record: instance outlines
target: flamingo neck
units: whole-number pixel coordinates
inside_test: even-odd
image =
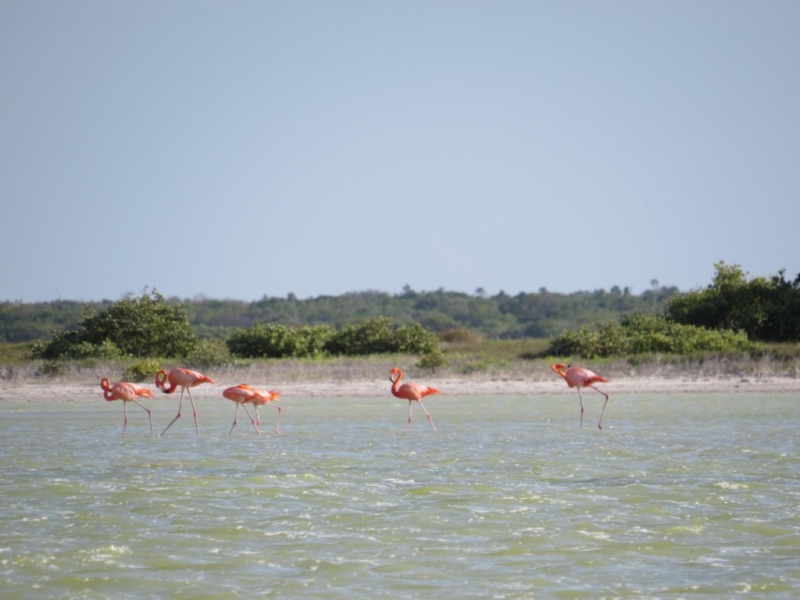
[[[391,390],[393,394],[393,395],[397,395],[400,382],[403,376],[403,375],[402,371],[398,371],[397,377],[396,379],[390,378],[393,384]]]
[[[156,373],[156,380],[155,382],[157,387],[167,394],[171,394],[175,391],[177,386],[171,384],[171,387],[167,387],[167,383],[172,383],[168,381],[168,377],[166,371],[162,370]]]
[[[566,374],[564,370],[561,370],[557,367],[560,365],[552,365],[551,369],[556,373],[563,377],[565,380],[566,378]]]

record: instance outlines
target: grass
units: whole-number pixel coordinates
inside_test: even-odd
[[[382,355],[362,357],[334,357],[315,359],[293,359],[233,360],[227,355],[221,363],[201,365],[173,359],[160,359],[160,363],[167,369],[177,366],[193,366],[204,372],[235,379],[270,380],[315,382],[357,380],[374,378],[396,366],[404,368],[409,376],[501,378],[521,378],[531,380],[544,380],[552,376],[550,365],[557,362],[583,366],[607,377],[680,377],[690,375],[725,376],[781,376],[798,377],[800,373],[800,344],[766,344],[754,355],[743,353],[714,353],[683,356],[662,354],[587,360],[574,357],[553,357],[545,355],[550,343],[545,339],[487,340],[468,331],[468,335],[456,336],[441,342],[448,360],[448,365],[427,372],[415,367],[420,357],[408,355]],[[32,343],[0,343],[0,380],[21,382],[46,380],[93,381],[106,376],[116,380],[122,379],[125,370],[143,359],[63,361],[35,361],[31,359]]]

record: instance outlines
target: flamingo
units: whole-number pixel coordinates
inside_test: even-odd
[[[237,386],[225,389],[222,393],[224,397],[236,403],[236,409],[233,423],[229,433],[230,436],[237,423],[239,405],[243,406],[249,417],[257,434],[261,433],[255,421],[247,408],[246,403],[252,402],[256,395],[255,390],[246,384],[241,384]]]
[[[256,423],[260,434],[260,417],[258,411],[258,406],[269,405],[274,406],[278,411],[278,417],[276,427],[276,434],[281,435],[280,429],[279,429],[282,411],[282,407],[271,403],[273,402],[277,402],[281,394],[280,391],[273,390],[267,391],[256,388],[250,388],[257,394],[249,401],[254,404],[256,415]]]
[[[583,419],[584,407],[580,390],[581,387],[590,387],[599,393],[605,396],[605,401],[601,413],[598,428],[602,430],[602,419],[609,397],[609,395],[594,387],[594,383],[604,382],[605,384],[608,380],[599,376],[587,369],[576,367],[572,367],[560,363],[552,365],[551,369],[564,378],[570,388],[576,387],[578,391],[581,409],[581,417],[580,426],[583,427]]]
[[[390,373],[390,380],[392,383],[391,393],[396,397],[409,400],[409,413],[406,432],[408,432],[412,419],[412,402],[417,401],[422,408],[426,415],[434,432],[436,431],[432,418],[422,403],[422,398],[429,395],[441,395],[441,392],[437,389],[416,383],[406,383],[400,386],[400,381],[403,376],[403,371],[398,368],[393,368]]]
[[[181,415],[182,400],[184,389],[188,392],[189,398],[192,405],[197,434],[199,436],[199,427],[196,408],[191,393],[190,388],[205,383],[215,384],[215,381],[200,373],[195,371],[183,368],[174,368],[167,374],[166,370],[161,370],[156,373],[155,382],[156,386],[162,390],[165,394],[171,394],[175,392],[177,387],[181,387],[181,393],[178,412],[176,416],[167,426],[161,434],[163,436],[169,428]],[[165,387],[168,379],[170,387]]]
[[[128,422],[127,407],[127,403],[132,401],[145,410],[148,414],[150,425],[151,435],[153,435],[152,416],[151,411],[139,403],[136,398],[139,397],[153,398],[152,392],[142,387],[130,382],[118,382],[112,386],[108,378],[102,378],[101,384],[105,401],[123,400],[124,412],[125,416],[123,430],[122,434],[124,435]]]

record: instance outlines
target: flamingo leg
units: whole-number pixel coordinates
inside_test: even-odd
[[[594,390],[605,396],[605,399],[603,407],[601,411],[600,420],[599,418],[598,428],[602,430],[602,421],[604,412],[609,398],[608,394],[606,394],[600,390],[596,388],[593,387]]]
[[[257,434],[260,434],[260,431],[256,424],[256,422],[253,417],[251,413],[249,411],[246,405],[246,404],[241,405],[243,406],[249,417]]]
[[[584,427],[583,426],[584,406],[582,399],[580,388],[577,388],[578,394],[579,394],[580,408],[580,428]]]
[[[276,427],[276,434],[280,436],[281,433],[279,428],[281,419],[282,411],[282,407],[276,405],[272,405],[278,410],[278,417]]]
[[[132,401],[135,402],[135,403],[145,410],[148,414],[149,419],[150,423],[151,435],[154,435],[152,423],[152,417],[151,410],[148,409],[135,400]]]
[[[436,428],[435,427],[431,416],[425,408],[421,400],[418,400],[419,404],[422,408],[425,413],[434,432],[436,432]]]
[[[409,400],[409,411],[407,425],[406,432],[408,432],[412,421],[412,401]]]
[[[124,422],[122,434],[124,436],[128,421],[127,408],[127,402],[123,401],[124,413]]]
[[[199,436],[199,431],[198,416],[196,408],[191,394],[191,390],[189,388],[185,388],[189,396],[190,401],[192,406],[197,435]]]
[[[161,436],[163,436],[166,432],[177,419],[181,416],[182,401],[183,391],[183,387],[182,390],[179,402],[179,409],[177,414],[173,419],[162,432]]]
[[[235,414],[232,426],[229,432],[230,436],[237,423],[239,404],[237,401],[236,405]]]

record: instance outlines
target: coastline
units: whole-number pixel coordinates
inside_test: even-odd
[[[789,376],[706,376],[693,374],[683,377],[655,377],[651,376],[610,378],[608,383],[598,384],[599,388],[611,395],[706,393],[800,393],[800,378]],[[574,394],[575,390],[570,388],[560,379],[545,380],[499,374],[492,376],[438,377],[433,373],[414,379],[440,389],[444,396],[525,396]],[[389,395],[389,378],[371,379],[343,379],[313,380],[279,379],[261,380],[251,377],[248,382],[254,386],[282,391],[281,399],[320,397],[338,398],[342,397],[379,398]],[[77,381],[50,380],[42,382],[0,382],[0,402],[94,402],[102,399],[99,379]],[[201,397],[221,396],[222,390],[239,382],[240,377],[224,383],[206,384],[197,388],[194,395]],[[141,383],[146,388],[157,391],[153,384]]]

